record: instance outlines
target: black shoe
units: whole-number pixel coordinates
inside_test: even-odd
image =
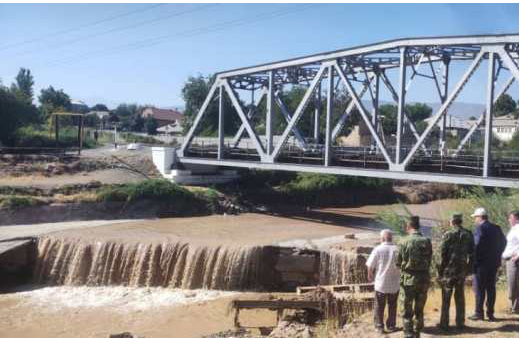
[[[456,328],[457,331],[460,332],[464,330],[465,329],[465,325],[457,325]]]
[[[475,321],[479,321],[484,320],[483,316],[475,314],[473,315],[468,317],[469,320]]]
[[[414,338],[420,338],[420,332],[416,332],[415,331]]]
[[[492,322],[496,322],[497,320],[494,315],[489,315],[488,314],[487,319]]]

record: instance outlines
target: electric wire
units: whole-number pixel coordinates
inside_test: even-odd
[[[136,13],[140,13],[156,8],[160,6],[164,6],[166,4],[155,4],[127,12],[111,17],[99,20],[72,28],[65,29],[53,32],[40,36],[25,40],[21,42],[13,43],[2,46],[0,46],[0,50],[5,50],[36,42],[48,39],[48,38],[65,34],[101,24],[110,21],[124,17],[129,16]]]
[[[321,4],[311,4],[313,5],[303,6],[297,5],[288,9],[279,10],[263,13],[253,16],[229,21],[200,28],[193,29],[180,32],[173,34],[165,35],[120,45],[109,50],[100,50],[88,53],[87,55],[81,54],[52,62],[45,66],[52,67],[67,65],[82,61],[138,49],[146,48],[176,39],[186,38],[219,31],[240,26],[247,25],[275,18],[321,6]]]

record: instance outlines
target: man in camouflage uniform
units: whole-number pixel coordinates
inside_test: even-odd
[[[459,213],[454,213],[451,218],[451,226],[443,236],[440,246],[440,257],[438,265],[438,280],[442,289],[442,305],[440,322],[437,327],[448,331],[450,302],[453,291],[456,308],[456,325],[459,330],[463,329],[465,321],[465,299],[464,295],[465,277],[469,275],[473,272],[475,247],[473,236],[471,232],[462,227],[462,215]]]
[[[420,224],[418,216],[412,216],[407,225],[407,231],[408,235],[402,239],[398,247],[398,254],[396,260],[396,265],[401,269],[400,284],[400,288],[403,312],[403,324],[405,337],[420,337],[420,333],[424,325],[424,321],[423,310],[426,302],[430,279],[429,269],[432,257],[432,245],[430,239],[426,238],[419,232]],[[413,329],[413,315],[416,319],[416,325]]]

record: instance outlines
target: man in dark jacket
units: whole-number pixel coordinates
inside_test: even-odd
[[[483,307],[486,295],[487,317],[489,321],[495,321],[494,312],[494,308],[496,296],[496,277],[497,271],[501,263],[501,257],[506,245],[506,239],[500,227],[489,222],[486,210],[483,208],[478,208],[471,216],[475,218],[476,229],[474,234],[475,252],[475,261],[473,287],[476,297],[475,315],[468,317],[472,320],[483,320]]]

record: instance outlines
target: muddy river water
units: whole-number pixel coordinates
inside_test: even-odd
[[[375,213],[386,208],[400,208],[396,206],[365,206],[356,208],[335,208],[311,210],[304,213],[287,215],[244,214],[239,216],[220,216],[134,221],[104,225],[95,224],[89,228],[83,224],[77,230],[73,227],[43,236],[49,239],[46,250],[50,257],[36,272],[43,277],[53,277],[52,286],[40,285],[18,287],[14,292],[0,294],[0,337],[106,337],[110,334],[128,331],[138,336],[149,337],[198,337],[233,328],[233,318],[229,311],[229,302],[236,297],[255,297],[267,293],[237,292],[232,283],[227,285],[219,281],[223,274],[215,268],[229,268],[228,262],[247,260],[243,251],[236,254],[233,249],[263,245],[295,246],[319,250],[344,239],[345,233],[356,233],[358,241],[374,244],[382,227],[374,221]],[[174,266],[165,267],[157,262],[158,271],[168,271],[168,276],[153,275],[144,280],[177,280],[176,288],[147,287],[146,282],[139,284],[140,277],[128,269],[127,282],[120,272],[126,267],[120,260],[109,259],[111,252],[130,259],[139,254],[139,244],[144,238],[148,244],[158,244],[162,255],[167,251],[186,251],[184,267],[193,268],[176,274]],[[455,207],[455,201],[446,200],[420,205],[409,205],[410,211],[422,217],[424,224],[435,223]],[[99,281],[93,284],[91,274],[81,273],[82,266],[78,265],[68,271],[62,270],[63,263],[81,262],[88,258],[90,267],[101,256],[106,256],[113,264],[102,268]],[[275,320],[274,312],[243,312],[241,319],[244,325],[272,325]],[[192,255],[183,248],[167,249],[161,244],[177,242],[193,247]],[[201,262],[211,263],[212,269],[199,277],[193,274]],[[191,282],[205,282],[204,286],[215,289],[191,289]],[[102,244],[119,243],[119,251],[114,247],[101,251]],[[249,272],[243,270],[238,273],[231,272],[233,277],[243,275],[246,281]],[[208,246],[218,247],[218,253],[205,250]],[[63,240],[74,241],[74,246],[64,245]]]

